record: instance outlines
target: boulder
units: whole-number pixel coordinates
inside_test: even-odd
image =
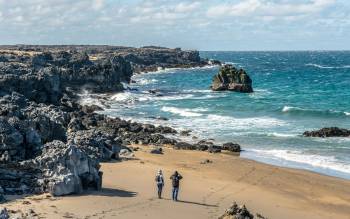
[[[153,154],[163,154],[163,149],[161,148],[155,148],[151,150],[150,153]]]
[[[235,201],[225,212],[222,216],[219,217],[219,219],[253,219],[254,217],[247,209],[245,206],[246,205],[240,206],[239,207]]]
[[[211,145],[210,147],[209,145],[208,152],[211,153],[220,153],[222,149],[222,147],[220,146],[215,145]]]
[[[307,131],[302,134],[306,137],[323,137],[321,138],[328,137],[349,137],[350,135],[350,130],[336,127],[328,127],[313,131]]]
[[[196,145],[194,145],[184,142],[179,142],[175,144],[174,147],[175,149],[186,150],[195,150],[197,149]]]
[[[73,144],[66,144],[60,141],[55,141],[45,144],[42,154],[33,160],[28,162],[38,167],[43,171],[43,178],[48,192],[55,196],[59,196],[71,194],[78,194],[82,192],[84,188],[92,187],[96,189],[100,189],[102,180],[101,175],[102,175],[99,171],[100,166],[98,160],[92,159],[83,151]]]
[[[241,151],[241,147],[240,145],[235,143],[230,142],[228,143],[224,143],[222,146],[222,150],[226,150],[232,152],[239,152]]]
[[[119,153],[119,158],[122,159],[126,159],[126,160],[130,159],[134,159],[135,156],[133,152],[132,151],[132,150],[125,148],[123,149],[121,149]]]
[[[213,145],[213,142],[206,140],[201,140],[196,143],[197,150],[203,151],[207,151],[209,148],[210,147]]]
[[[240,92],[246,93],[250,93],[253,92],[252,83],[252,81],[248,74],[242,69],[238,69],[231,65],[224,65],[224,66],[220,68],[219,73],[215,75],[212,82],[211,89],[214,91],[222,91],[226,90]]]

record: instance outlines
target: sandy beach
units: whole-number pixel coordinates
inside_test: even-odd
[[[271,219],[292,218],[306,218],[310,219],[325,218],[350,219],[350,181],[321,175],[307,171],[284,168],[263,164],[254,161],[243,159],[231,154],[211,154],[206,152],[175,150],[166,147],[163,155],[149,154],[150,147],[142,147],[139,151],[135,152],[135,160],[102,164],[103,178],[103,189],[99,191],[92,191],[79,195],[54,198],[47,194],[16,199],[3,205],[12,210],[24,210],[33,209],[41,218],[175,218],[218,218],[234,200],[239,204],[245,204],[254,214],[259,213]],[[178,170],[184,178],[181,183],[179,202],[174,202],[170,199],[171,183],[169,178],[174,170]],[[157,198],[154,180],[155,174],[159,168],[163,169],[166,181],[163,200]],[[200,164],[208,158],[212,163]]]

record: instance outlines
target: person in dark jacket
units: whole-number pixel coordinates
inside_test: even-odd
[[[178,200],[178,196],[179,190],[180,180],[183,178],[176,170],[173,175],[169,178],[172,180],[173,191],[172,189],[172,198],[175,202],[176,201]]]
[[[158,191],[158,198],[161,199],[162,194],[162,190],[164,186],[164,178],[162,172],[162,170],[159,170],[156,176],[155,180],[157,185]]]

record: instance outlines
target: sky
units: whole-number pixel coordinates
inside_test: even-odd
[[[131,46],[140,46],[153,45],[171,47],[181,47],[187,49],[210,50],[350,50],[350,0],[203,0],[199,1],[195,0],[0,0],[0,44],[101,44]]]

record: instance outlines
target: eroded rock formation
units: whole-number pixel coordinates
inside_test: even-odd
[[[248,74],[242,69],[238,69],[231,65],[225,65],[220,68],[219,73],[214,76],[211,88],[214,91],[222,91],[226,90],[239,92],[248,93],[249,93],[253,92],[252,83],[252,81]]]

